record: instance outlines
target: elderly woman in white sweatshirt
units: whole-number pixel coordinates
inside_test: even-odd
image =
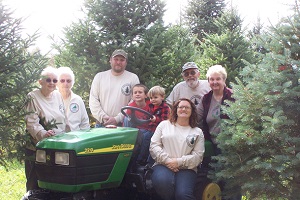
[[[37,189],[38,187],[37,180],[34,163],[35,151],[35,147],[36,143],[45,138],[58,134],[65,132],[65,127],[66,127],[63,101],[60,93],[56,89],[56,85],[58,81],[58,70],[52,67],[46,67],[42,72],[39,80],[40,88],[34,90],[28,94],[29,100],[26,109],[28,113],[25,118],[26,124],[26,130],[30,135],[31,143],[28,143],[25,150],[25,154],[27,159],[25,161],[25,172],[27,180],[26,185],[27,191],[30,190]]]
[[[81,97],[73,92],[72,89],[73,86],[75,81],[75,76],[72,70],[68,67],[62,67],[58,68],[58,70],[59,74],[58,78],[58,82],[57,86],[62,96],[65,108],[66,124],[66,132],[71,131],[81,130],[85,130],[90,128],[89,119],[86,109],[85,105]]]

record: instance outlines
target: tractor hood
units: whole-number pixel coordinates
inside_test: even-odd
[[[132,151],[134,147],[138,131],[138,129],[132,128],[118,127],[116,128],[93,128],[87,131],[77,131],[60,134],[52,137],[47,138],[41,141],[36,145],[37,149],[42,149],[65,150],[71,150],[75,151],[78,156],[82,155],[108,153],[127,151]]]

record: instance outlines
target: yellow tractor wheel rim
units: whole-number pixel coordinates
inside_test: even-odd
[[[218,184],[214,183],[209,183],[205,188],[203,192],[202,199],[203,200],[221,200],[221,190]]]

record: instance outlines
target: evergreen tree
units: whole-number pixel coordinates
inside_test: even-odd
[[[256,51],[260,53],[266,53],[266,50],[263,45],[264,45],[264,42],[259,42],[260,38],[261,35],[265,34],[264,31],[264,26],[261,22],[260,18],[257,18],[257,19],[256,23],[255,23],[253,28],[249,31],[248,32],[248,39],[249,37],[251,41],[252,39],[252,48]]]
[[[199,51],[195,44],[196,39],[189,29],[177,26],[164,27],[162,20],[164,10],[164,4],[160,1],[145,0],[141,1],[121,1],[117,0],[111,1],[86,1],[86,18],[65,28],[65,39],[56,44],[55,48],[60,52],[55,58],[55,63],[58,67],[63,65],[72,67],[76,76],[76,83],[74,87],[75,92],[81,95],[87,104],[91,82],[97,72],[110,69],[109,58],[113,50],[117,48],[123,48],[129,53],[127,70],[135,73],[139,76],[141,83],[146,84],[149,88],[158,84],[166,88],[167,92],[177,83],[181,80],[181,67],[185,62],[199,60]]]
[[[228,102],[229,107],[223,107],[223,111],[231,118],[222,123],[222,131],[217,137],[222,154],[216,157],[218,162],[215,165],[216,172],[215,176],[219,179],[225,179],[227,182],[227,195],[229,196],[235,192],[237,188],[241,187],[245,194],[249,194],[249,198],[286,199],[292,200],[299,199],[300,195],[300,131],[300,62],[299,58],[300,28],[300,19],[298,6],[296,6],[296,11],[292,17],[282,19],[276,26],[270,28],[268,34],[261,40],[267,42],[263,45],[266,49],[268,53],[260,55],[261,61],[258,65],[248,64],[242,71],[243,82],[238,79],[237,84],[233,84],[235,103]]]
[[[152,29],[160,27],[159,24],[162,24],[162,20],[165,4],[159,0],[131,0],[127,1],[113,0],[87,0],[85,3],[85,11],[87,14],[86,18],[65,28],[65,38],[62,43],[56,46],[60,54],[55,59],[56,66],[70,66],[74,71],[80,81],[78,85],[76,84],[74,88],[86,101],[89,94],[89,89],[92,80],[97,72],[106,70],[110,68],[109,62],[109,58],[112,52],[118,48],[122,48],[129,53],[129,58],[127,70],[144,74],[139,70],[143,65],[148,66],[144,62],[146,58],[141,57],[139,63],[131,60],[138,55],[137,48],[137,44],[143,42],[143,35],[152,28]],[[154,54],[151,52],[146,55]]]
[[[64,30],[65,39],[64,39],[59,42],[54,42],[53,47],[58,51],[58,55],[55,55],[54,59],[56,66],[66,66],[70,67],[74,71],[76,79],[73,89],[75,93],[80,95],[85,100],[86,106],[89,93],[91,83],[96,73],[109,68],[108,57],[106,53],[106,49],[102,47],[102,42],[101,33],[94,27],[92,19],[88,18],[84,20],[81,20],[77,23],[72,23],[69,27],[65,27]]]
[[[226,5],[224,0],[188,0],[188,4],[185,13],[185,22],[190,29],[191,29],[193,33],[198,35],[198,40],[202,41],[206,34],[213,34],[217,33],[218,29],[218,28],[214,22],[215,20],[221,16],[224,9]]]
[[[5,160],[22,155],[22,151],[20,155],[13,153],[22,146],[24,141],[22,135],[25,131],[25,125],[24,118],[25,114],[24,105],[27,100],[26,95],[35,87],[33,83],[34,83],[38,80],[41,69],[45,66],[46,60],[38,52],[29,54],[27,49],[32,45],[38,35],[36,34],[25,39],[21,38],[22,25],[21,27],[22,20],[11,18],[13,13],[0,2],[0,63],[0,142],[0,165],[5,165],[4,159]]]
[[[244,30],[242,28],[242,19],[238,14],[236,10],[232,9],[227,11],[219,18],[215,20],[215,24],[218,28],[217,33],[213,34],[207,34],[204,41],[201,45],[201,49],[203,49],[203,53],[201,61],[201,71],[207,71],[207,68],[215,64],[219,64],[226,68],[228,73],[227,84],[231,81],[234,81],[238,75],[240,71],[245,65],[245,61],[251,62],[255,62],[254,57],[254,52],[251,47],[251,43],[247,39],[244,34]]]
[[[115,0],[90,0],[86,2],[86,7],[89,12],[88,13],[89,17],[93,19],[97,28],[99,28],[104,38],[104,40],[107,46],[121,46],[125,47],[135,41],[139,40],[139,36],[143,34],[146,29],[158,21],[162,21],[164,10],[165,4],[160,0],[129,0],[125,1]],[[115,49],[110,49],[111,52]]]
[[[134,52],[138,53],[139,51],[140,55],[134,56],[132,62],[141,62],[138,60],[144,60],[141,65],[133,64],[135,66],[140,66],[135,69],[140,71],[135,71],[139,76],[141,81],[149,87],[156,85],[160,85],[166,89],[166,95],[170,92],[177,83],[182,81],[181,71],[181,67],[187,62],[192,61],[196,61],[200,59],[200,53],[199,46],[195,45],[196,37],[190,30],[181,26],[174,25],[170,27],[166,30],[159,29],[154,29],[143,36],[144,41],[138,44]],[[152,56],[148,56],[146,55],[151,53]]]

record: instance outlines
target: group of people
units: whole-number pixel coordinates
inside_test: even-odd
[[[199,80],[200,72],[195,62],[188,62],[182,68],[182,76],[184,80],[175,86],[165,101],[165,89],[159,86],[152,87],[149,91],[145,85],[141,84],[137,75],[126,70],[128,55],[123,49],[117,49],[112,54],[109,61],[111,69],[96,74],[92,82],[89,99],[89,106],[92,114],[97,122],[95,127],[103,127],[107,125],[124,126],[134,126],[124,116],[121,112],[121,108],[127,105],[140,108],[148,112],[152,115],[150,123],[136,125],[143,136],[140,154],[138,155],[137,162],[143,164],[150,158],[154,160],[152,179],[153,185],[158,195],[165,199],[195,199],[193,191],[196,180],[197,166],[202,162],[204,151],[204,139],[210,140],[217,146],[215,137],[220,131],[220,118],[227,118],[221,114],[221,106],[226,99],[233,100],[231,96],[232,92],[225,84],[227,75],[225,68],[219,65],[211,66],[207,72],[207,80]],[[26,149],[26,156],[25,169],[27,181],[27,190],[38,189],[34,166],[34,160],[30,159],[35,153],[34,145],[43,138],[69,131],[89,129],[89,119],[82,99],[71,91],[76,77],[69,67],[62,67],[57,70],[51,67],[47,67],[43,71],[39,80],[40,88],[29,93],[30,100],[27,106],[26,126],[32,142]]]
[[[28,94],[28,102],[26,106],[26,109],[28,113],[25,118],[26,124],[26,130],[29,134],[31,142],[26,143],[25,154],[26,158],[25,163],[25,172],[27,180],[26,185],[27,191],[38,188],[36,172],[35,171],[35,146],[37,142],[45,138],[58,134],[71,131],[80,130],[85,130],[90,128],[89,119],[84,103],[81,97],[71,92],[75,81],[75,77],[73,71],[67,67],[62,67],[58,69],[51,67],[46,67],[42,72],[38,81],[40,88],[34,90]]]
[[[232,94],[232,90],[226,87],[226,82],[227,74],[225,68],[220,65],[211,66],[206,73],[207,80],[199,80],[200,74],[198,67],[194,62],[188,62],[182,68],[182,74],[184,81],[177,84],[169,95],[166,100],[172,109],[168,120],[161,122],[156,129],[154,134],[151,139],[150,150],[151,157],[155,160],[152,177],[152,184],[158,194],[165,200],[177,199],[186,200],[191,200],[195,199],[193,192],[197,176],[197,166],[202,162],[204,151],[204,140],[210,140],[214,147],[216,153],[221,153],[217,145],[216,137],[221,131],[220,120],[229,117],[221,113],[221,105],[226,105],[226,100],[233,101]],[[238,195],[230,200],[240,200],[242,196]]]

